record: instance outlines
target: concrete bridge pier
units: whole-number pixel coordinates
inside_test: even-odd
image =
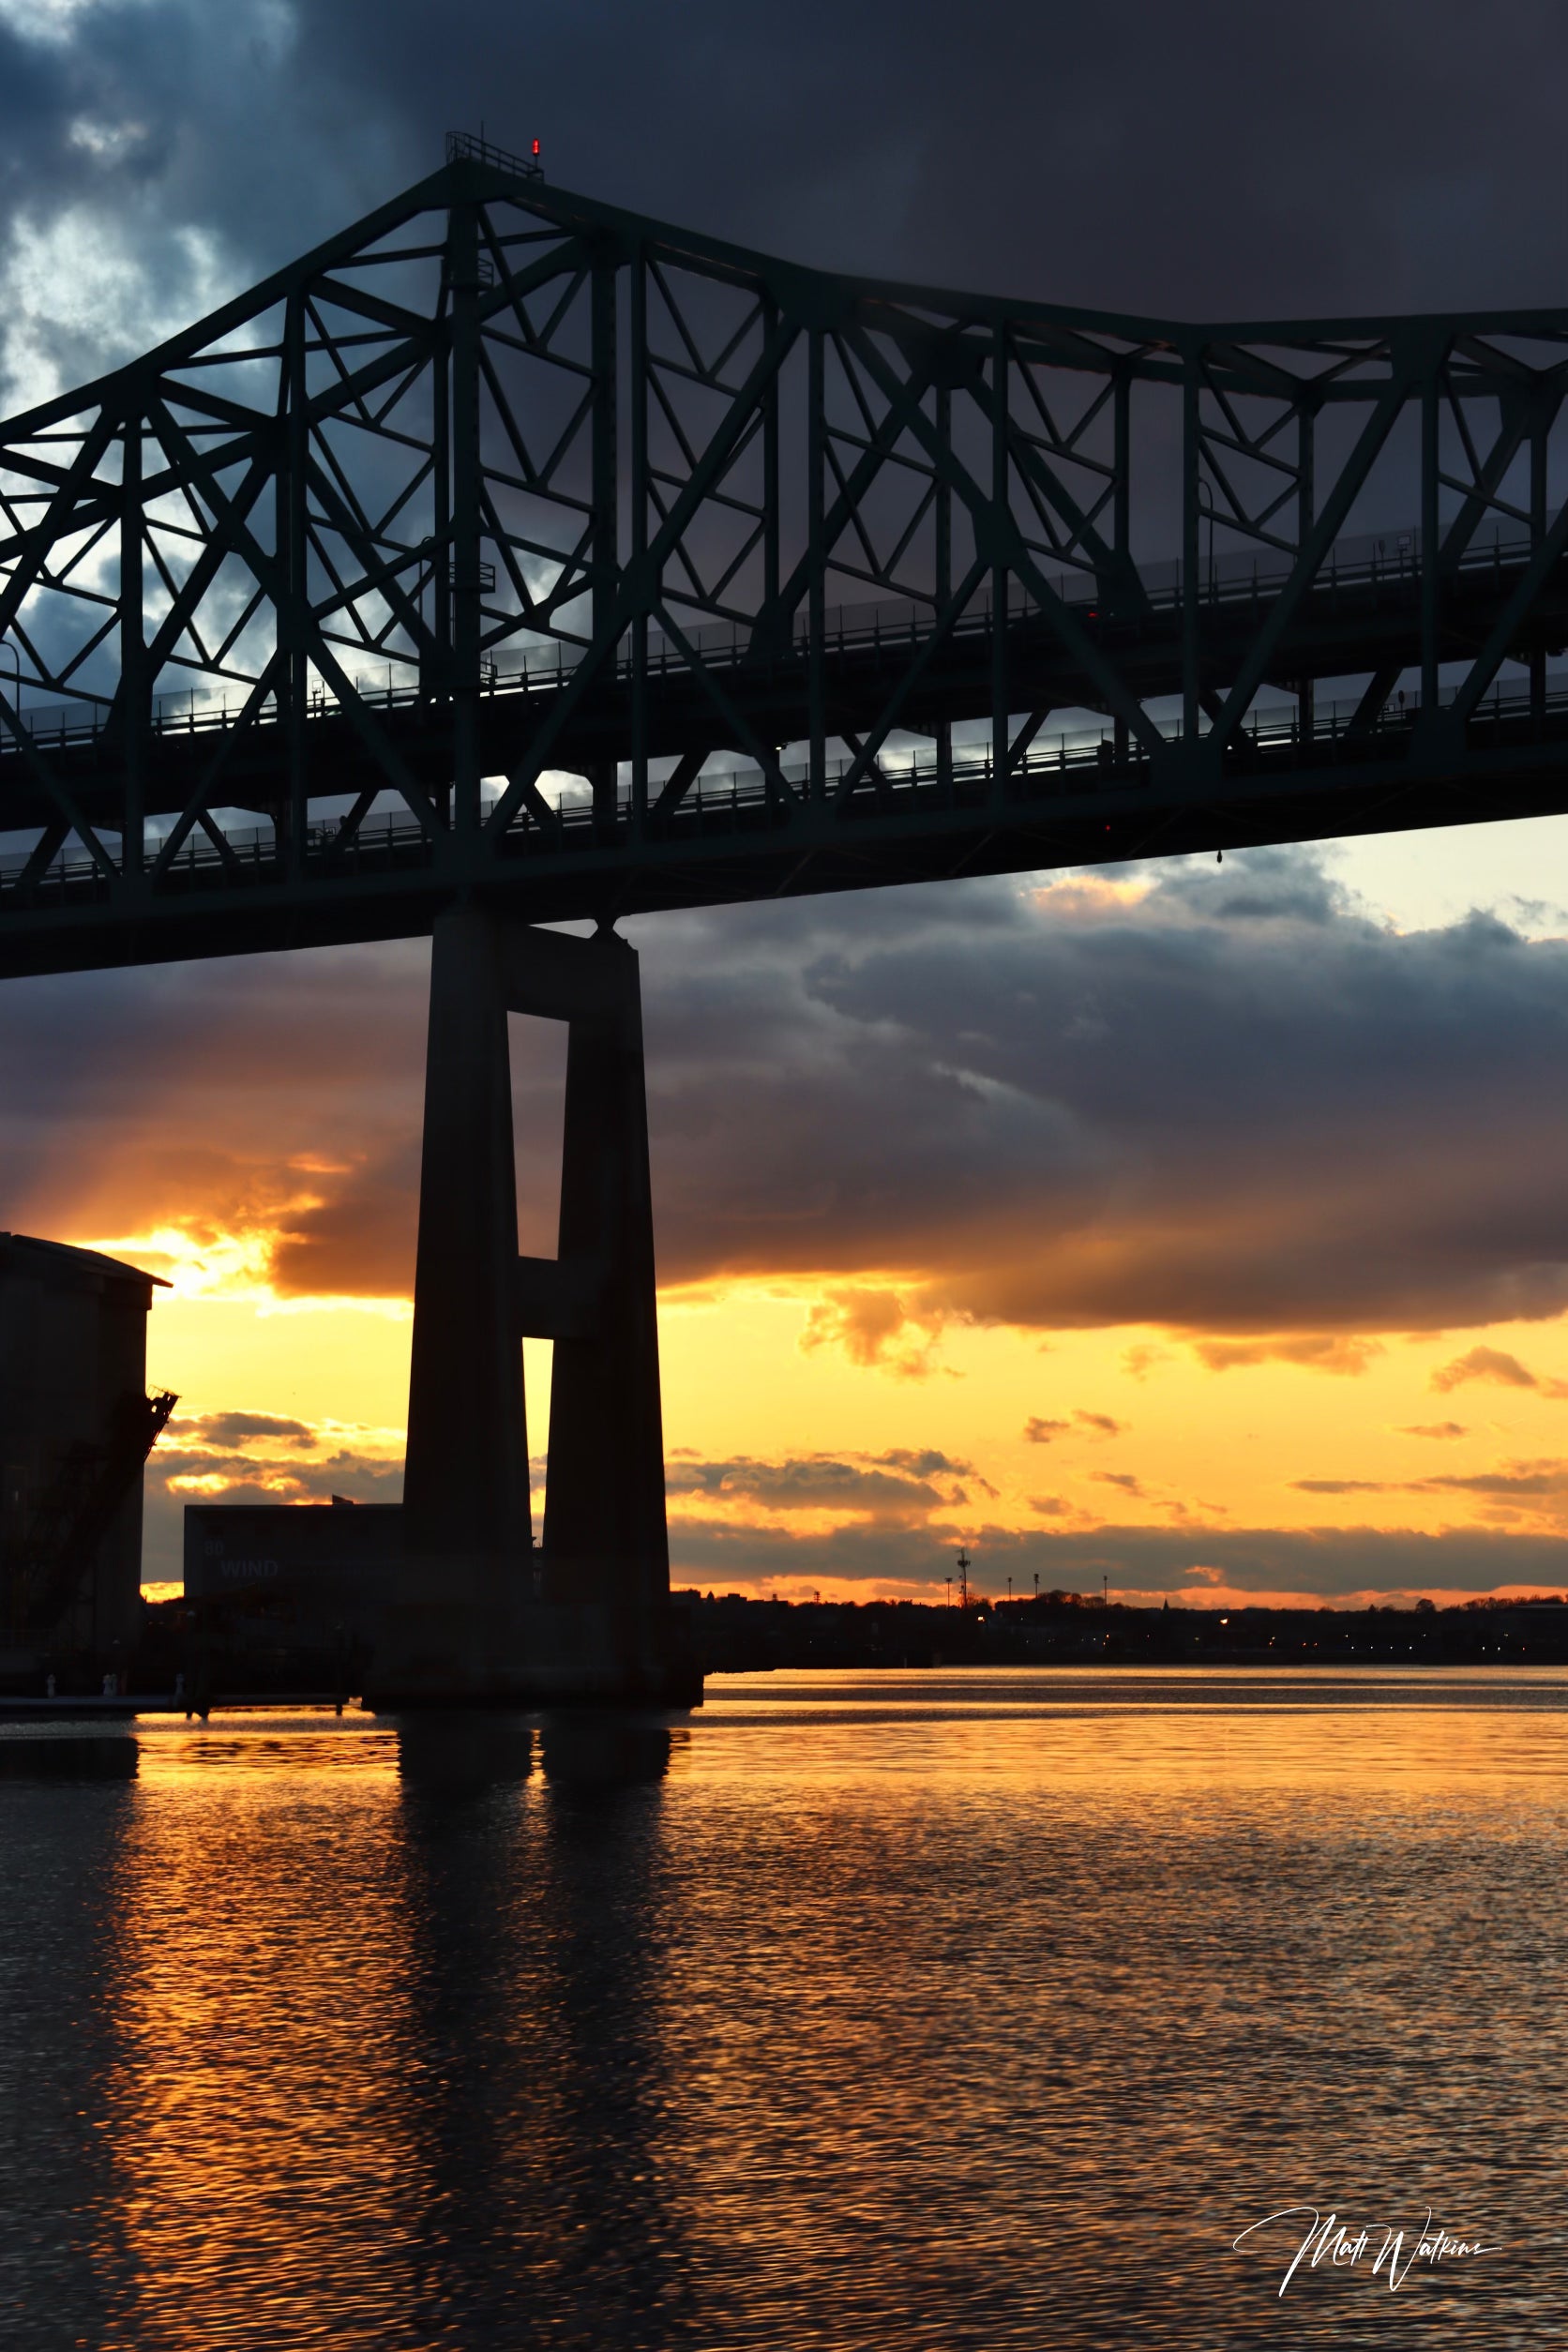
[[[468,903],[439,917],[434,932],[401,1564],[371,1679],[378,1706],[531,1703],[585,1698],[688,1703],[701,1694],[670,1599],[650,1186],[638,957],[612,931],[585,940],[541,930]],[[569,1032],[558,1258],[518,1256],[507,1013],[565,1020]],[[554,1351],[543,1545],[532,1545],[521,1353],[523,1336],[550,1337]]]

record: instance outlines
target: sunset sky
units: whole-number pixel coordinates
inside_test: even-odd
[[[708,1589],[940,1595],[961,1540],[988,1592],[1060,1585],[1207,1603],[1564,1590],[1568,1455],[1568,821],[650,919],[628,929],[642,955],[674,1578]],[[0,413],[125,358],[432,167],[449,125],[520,145],[536,131],[562,183],[814,264],[1107,306],[1236,317],[1568,300],[1568,205],[1559,122],[1568,25],[1545,5],[1498,0],[1487,45],[1533,59],[1474,103],[1473,12],[1449,0],[1319,8],[1305,77],[1289,12],[1211,3],[1139,11],[1148,38],[1127,42],[1123,10],[865,0],[860,8],[467,8],[472,42],[437,41],[428,1],[0,0]],[[180,1505],[195,1496],[396,1499],[406,1395],[428,946],[414,943],[6,985],[0,1037],[0,1226],[111,1249],[170,1279],[151,1319],[149,1373],[183,1399],[148,1479],[148,1583],[178,1576]],[[552,1249],[563,1040],[520,1021],[513,1040],[523,1248]],[[532,1442],[543,1454],[549,1349],[528,1349]]]

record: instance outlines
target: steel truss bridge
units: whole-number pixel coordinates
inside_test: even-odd
[[[1568,640],[1567,310],[1235,326],[1160,322],[842,279],[690,234],[549,186],[533,165],[460,137],[436,174],[151,354],[0,426],[0,975],[419,934],[460,901],[537,923],[1545,812],[1563,807],[1568,693],[1548,666]]]

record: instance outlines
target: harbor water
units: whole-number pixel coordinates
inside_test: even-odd
[[[1543,2346],[1560,2342],[1568,2310],[1564,1863],[1568,1857],[1568,1671],[1108,1672],[1089,1669],[716,1677],[691,1715],[373,1719],[352,1711],[0,1725],[0,2340],[10,2352],[592,2347],[810,2348],[1191,2347]]]

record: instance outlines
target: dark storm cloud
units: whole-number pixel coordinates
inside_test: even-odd
[[[1347,1334],[1557,1315],[1568,1301],[1568,1212],[1558,1173],[1568,1157],[1568,947],[1521,939],[1489,918],[1410,937],[1393,934],[1335,896],[1306,852],[1164,869],[1144,899],[1078,912],[1072,890],[1031,895],[991,886],[684,922],[660,934],[649,925],[651,1080],[665,1279],[718,1272],[911,1270],[904,1306],[1044,1326],[1151,1320],[1209,1334],[1265,1334],[1215,1349],[1213,1364],[1277,1358],[1357,1370],[1368,1348]]]
[[[311,1199],[331,1199],[353,1178],[358,1225],[328,1236],[342,1280],[333,1283],[320,1249],[321,1289],[374,1290],[373,1273],[412,1259],[428,948],[413,945],[8,983],[0,1035],[0,1195],[16,1228],[115,1234],[178,1220],[216,1234],[259,1225],[289,1234]]]
[[[6,331],[85,374],[204,278],[188,237],[204,237],[233,285],[279,264],[434,163],[449,123],[520,142],[537,128],[559,178],[613,200],[828,265],[1211,317],[1538,298],[1568,288],[1557,96],[1568,76],[1568,23],[1542,0],[1501,0],[1481,19],[1454,0],[1329,0],[1311,18],[1220,0],[1096,9],[893,0],[651,10],[591,0],[567,10],[410,0],[0,1],[0,239],[11,234]],[[1144,907],[1066,924],[988,886],[644,925],[662,1274],[676,1281],[730,1270],[900,1277],[826,1297],[813,1335],[918,1377],[943,1314],[1066,1323],[1150,1319],[1201,1333],[1214,1370],[1275,1357],[1353,1373],[1367,1358],[1356,1332],[1556,1313],[1568,1300],[1568,1218],[1558,1200],[1568,960],[1485,922],[1400,942],[1345,912],[1304,855],[1174,874]],[[11,1222],[106,1231],[189,1214],[276,1233],[275,1278],[293,1290],[407,1290],[412,1257],[424,958],[418,948],[10,987],[0,1041],[0,1192]],[[523,1105],[523,1196],[551,1203],[555,1177]],[[87,295],[74,278],[117,235],[128,258]],[[81,218],[52,261],[50,224]]]
[[[1308,19],[1245,0],[1138,0],[1112,8],[982,0],[960,11],[935,0],[773,0],[744,9],[705,0],[656,10],[596,0],[564,9],[487,4],[437,9],[430,0],[303,0],[299,40],[323,90],[336,85],[384,123],[406,172],[422,171],[446,125],[479,126],[505,145],[542,136],[549,168],[565,186],[829,266],[1064,301],[1219,316],[1556,298],[1568,257],[1560,158],[1559,95],[1568,78],[1568,27],[1548,0],[1500,0],[1482,15],[1454,0],[1323,0]]]
[[[438,164],[445,128],[475,128],[519,147],[536,130],[559,182],[678,222],[831,267],[1097,306],[1214,319],[1560,299],[1568,275],[1558,102],[1568,77],[1568,24],[1549,0],[1496,0],[1483,14],[1456,0],[1327,0],[1310,17],[1242,0],[1132,0],[1113,9],[983,0],[961,11],[931,0],[770,0],[746,8],[703,0],[657,10],[609,0],[550,8],[506,0],[9,0],[0,10],[0,234],[24,217],[36,230],[75,207],[128,246],[126,271],[159,285],[175,307],[195,281],[177,235],[193,229],[213,241],[230,292],[304,250]],[[51,345],[81,374],[125,354],[109,290],[89,313],[52,331]]]
[[[667,1466],[666,1488],[677,1510],[683,1498],[748,1503],[770,1512],[834,1511],[879,1520],[923,1522],[936,1509],[962,1504],[969,1497],[958,1477],[972,1477],[972,1466],[950,1462],[944,1455],[897,1453],[877,1457],[856,1456],[845,1461],[822,1455],[773,1462],[745,1456],[718,1462],[677,1457]],[[937,1472],[943,1474],[941,1487],[931,1482]],[[988,1492],[995,1492],[981,1479],[976,1483]]]
[[[237,1410],[176,1417],[169,1423],[169,1432],[177,1444],[188,1439],[204,1447],[233,1448],[250,1439],[284,1440],[295,1446],[312,1449],[318,1440],[312,1426],[288,1417]]]
[[[145,1480],[143,1577],[146,1583],[179,1582],[183,1575],[184,1513],[189,1503],[219,1502],[228,1505],[326,1504],[336,1493],[358,1503],[401,1501],[402,1466],[341,1446],[319,1461],[302,1461],[297,1455],[264,1455],[226,1443],[215,1431],[213,1443],[159,1443],[150,1459]],[[219,1414],[207,1417],[206,1428],[234,1420],[269,1417]],[[221,1481],[195,1488],[171,1481]]]
[[[667,1285],[740,1274],[811,1276],[838,1303],[815,1336],[867,1347],[873,1325],[930,1335],[950,1316],[1048,1327],[1157,1321],[1192,1334],[1214,1368],[1275,1359],[1354,1373],[1376,1345],[1359,1334],[1555,1317],[1568,1302],[1568,944],[1525,942],[1490,918],[1400,937],[1339,898],[1306,851],[1163,869],[1140,900],[985,883],[664,920],[641,926],[660,1273]],[[406,1295],[412,1277],[423,1039],[424,950],[408,947],[12,986],[0,1041],[0,1223],[107,1237],[177,1218],[270,1234],[282,1289]],[[558,1192],[557,1037],[545,1024],[519,1024],[520,1187],[543,1234]],[[1498,1351],[1469,1351],[1449,1373],[1558,1394],[1559,1383]]]
[[[0,406],[13,408],[122,363],[253,280],[329,225],[354,219],[403,176],[384,124],[323,89],[298,48],[298,24],[288,0],[243,0],[217,8],[196,0],[5,0],[0,14]]]
[[[1223,1530],[1108,1525],[1080,1531],[967,1530],[975,1588],[993,1594],[1038,1572],[1042,1589],[1099,1593],[1103,1576],[1116,1591],[1153,1593],[1199,1604],[1214,1589],[1243,1592],[1266,1606],[1273,1595],[1319,1594],[1327,1603],[1362,1593],[1502,1591],[1522,1587],[1561,1591],[1563,1556],[1560,1537],[1465,1529],[1432,1534],[1360,1529]],[[923,1588],[941,1597],[944,1570],[932,1556],[933,1540],[957,1545],[957,1530],[867,1525],[813,1537],[687,1521],[671,1526],[672,1570],[677,1583],[719,1590],[734,1578],[848,1579]]]

